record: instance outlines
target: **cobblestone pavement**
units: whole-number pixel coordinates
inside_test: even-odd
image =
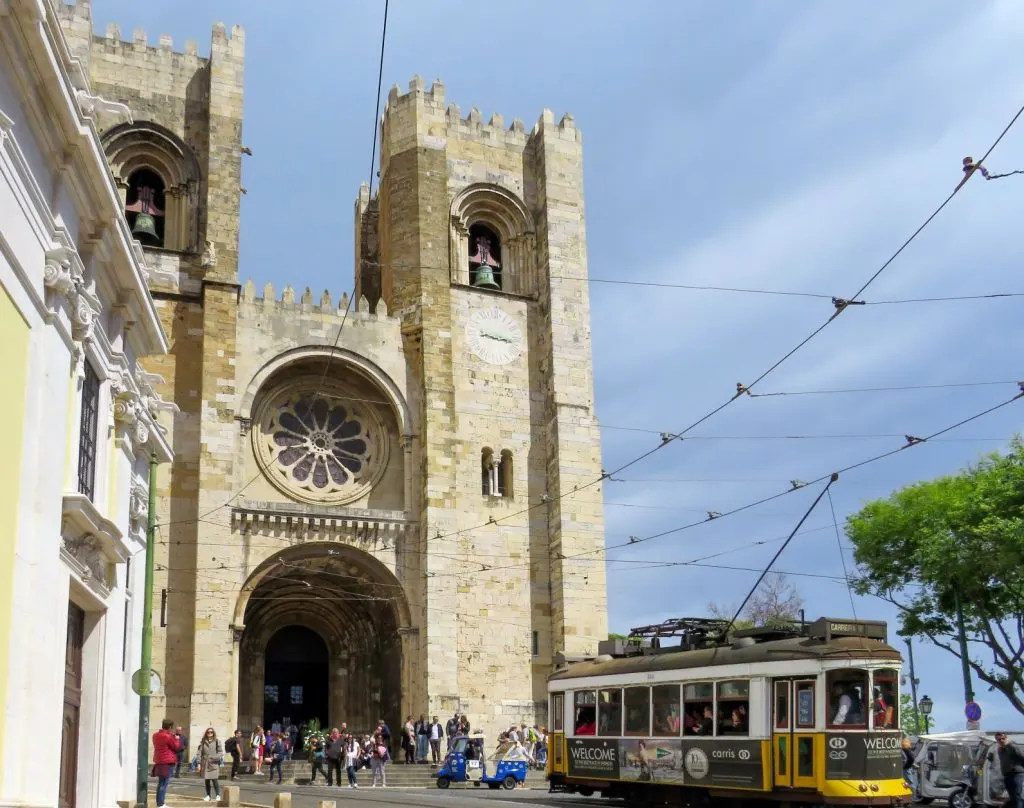
[[[541,805],[550,808],[597,808],[602,805],[621,806],[622,802],[604,800],[598,797],[586,798],[548,793],[545,786],[533,789],[519,789],[512,791],[494,791],[454,786],[445,792],[434,788],[364,788],[356,789],[290,785],[278,786],[260,782],[240,781],[242,803],[272,807],[275,793],[285,791],[292,793],[292,808],[317,808],[321,800],[336,800],[338,808],[368,808],[380,806],[416,806],[422,808],[534,808]],[[175,795],[197,798],[205,795],[202,781],[187,779],[172,781],[168,794],[167,808],[187,805],[192,808],[198,804],[191,800],[175,802]]]

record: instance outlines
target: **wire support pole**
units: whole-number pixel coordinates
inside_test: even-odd
[[[149,738],[149,719],[151,703],[152,661],[152,644],[153,628],[152,623],[154,572],[155,568],[156,492],[157,462],[156,455],[152,452],[149,463],[148,515],[147,520],[143,613],[140,668],[136,685],[139,696],[137,783],[136,802],[138,806],[146,806],[148,797]]]
[[[778,550],[761,573],[753,586],[748,593],[731,619],[723,634],[727,635],[732,628],[749,601],[770,571],[772,567],[784,551],[790,542],[819,503],[825,497],[833,483],[839,480],[839,473],[832,473],[827,483],[806,511]]]

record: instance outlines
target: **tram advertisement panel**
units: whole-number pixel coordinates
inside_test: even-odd
[[[622,739],[618,740],[619,754],[619,779],[627,781],[683,784],[684,780],[681,743],[679,739],[659,739]]]
[[[826,748],[827,752],[826,773],[827,779],[853,780],[875,780],[898,779],[902,776],[902,760],[899,734],[883,733],[862,734],[858,733],[826,734]]]
[[[619,779],[619,754],[618,741],[614,739],[571,738],[567,740],[568,762],[568,771],[570,776],[585,778],[607,779]]]
[[[685,738],[681,741],[683,767],[687,784],[763,790],[763,775],[762,746],[759,740],[729,740],[724,738],[700,740]]]

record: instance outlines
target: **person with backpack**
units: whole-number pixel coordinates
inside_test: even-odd
[[[232,760],[230,779],[235,780],[239,770],[242,754],[242,730],[236,729],[234,735],[225,742],[225,751],[231,756]]]

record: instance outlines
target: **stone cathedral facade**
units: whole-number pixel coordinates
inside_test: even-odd
[[[594,408],[581,140],[572,118],[544,111],[533,128],[446,104],[444,86],[413,79],[405,93],[392,88],[381,122],[379,191],[359,188],[354,205],[354,295],[311,292],[299,277],[283,288],[246,281],[238,260],[242,185],[244,32],[214,25],[210,57],[200,57],[191,41],[178,53],[167,36],[153,46],[139,30],[126,42],[115,25],[95,36],[88,1],[62,9],[65,32],[97,95],[130,107],[132,120],[110,121],[102,129],[104,148],[134,232],[146,250],[154,298],[171,343],[170,354],[145,361],[165,381],[158,393],[179,407],[167,434],[176,459],[161,475],[154,625],[154,665],[164,682],[151,718],[171,717],[197,733],[211,724],[221,733],[286,717],[368,729],[381,717],[396,727],[409,714],[466,712],[476,727],[492,730],[514,721],[546,721],[545,683],[556,653],[592,653],[607,631],[600,441]]]

